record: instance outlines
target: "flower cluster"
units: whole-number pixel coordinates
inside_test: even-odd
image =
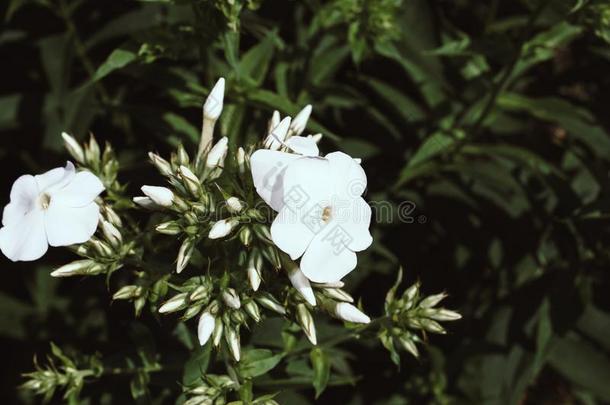
[[[121,286],[113,290],[113,299],[132,302],[137,316],[147,307],[154,313],[169,316],[179,313],[182,322],[193,320],[199,346],[210,345],[220,353],[228,353],[236,368],[261,355],[256,349],[242,348],[242,333],[268,317],[281,317],[292,331],[301,329],[312,346],[318,344],[314,315],[319,312],[352,324],[352,331],[372,325],[371,320],[355,303],[354,298],[344,290],[343,278],[357,267],[357,253],[366,249],[374,242],[369,230],[372,210],[362,197],[368,182],[360,161],[338,151],[321,156],[317,144],[323,135],[303,135],[313,108],[308,104],[294,118],[281,116],[277,110],[272,114],[265,136],[252,146],[234,147],[226,136],[215,140],[214,132],[224,106],[225,80],[220,78],[204,103],[201,138],[197,150],[192,155],[181,145],[167,158],[151,151],[148,157],[161,176],[157,184],[141,186],[142,195],[129,198],[117,178],[118,162],[108,144],[102,154],[94,136],[83,146],[69,135],[63,134],[64,144],[79,166],[78,171],[72,163],[39,176],[23,176],[14,183],[10,204],[5,208],[0,238],[1,251],[13,260],[37,260],[48,246],[70,246],[81,259],[54,270],[52,276],[60,277],[105,274],[108,278],[122,268]],[[392,340],[417,342],[407,328],[443,332],[437,321],[458,317],[454,312],[432,308],[441,299],[418,301],[418,294],[411,289],[398,301],[392,297],[387,300],[386,318],[391,318],[392,326],[379,332],[385,346],[393,345]],[[184,386],[189,403],[221,403],[229,393],[253,376],[245,365],[234,377],[203,375],[196,386]],[[31,374],[32,384],[43,384],[45,374]],[[262,397],[252,403],[273,403],[272,397]],[[132,214],[149,219],[143,226]],[[414,344],[403,343],[412,353],[417,354]]]

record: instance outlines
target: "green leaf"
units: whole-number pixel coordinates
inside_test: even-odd
[[[130,64],[136,60],[137,56],[135,53],[128,50],[120,49],[115,49],[107,58],[103,64],[99,66],[92,79],[92,82],[98,81],[107,76],[114,71],[122,68]]]
[[[275,368],[284,356],[284,353],[274,354],[271,350],[265,349],[255,349],[244,352],[242,359],[239,364],[239,369],[240,373],[243,378],[253,378],[264,374]]]
[[[549,361],[553,368],[571,382],[588,390],[604,401],[610,401],[610,383],[610,361],[606,355],[584,341],[568,335],[567,337],[558,339],[554,344],[552,352]]]
[[[531,98],[514,93],[504,93],[498,97],[498,106],[508,111],[516,111],[529,114],[539,119],[556,123],[567,131],[569,135],[573,136],[588,146],[593,152],[598,154],[602,158],[610,161],[610,138],[603,128],[596,124],[594,116],[589,111],[578,107],[563,99],[550,97],[540,98]]]
[[[0,130],[5,130],[15,128],[18,124],[18,112],[20,103],[22,99],[22,95],[18,94],[13,94],[0,97]]]
[[[326,353],[319,347],[316,347],[311,350],[310,354],[310,358],[314,374],[312,382],[315,389],[316,395],[316,399],[320,396],[325,389],[329,381],[330,375],[330,361]]]
[[[210,359],[211,348],[211,344],[207,344],[203,346],[198,346],[196,350],[193,351],[189,359],[186,363],[184,367],[182,382],[185,386],[190,386],[201,381],[201,377],[206,373]]]
[[[198,143],[200,135],[199,130],[187,120],[181,116],[176,114],[172,112],[166,112],[163,116],[163,121],[167,123],[171,128],[174,131],[180,134],[189,139],[194,143]]]
[[[258,86],[262,83],[267,73],[269,65],[274,53],[275,33],[269,32],[263,40],[249,50],[243,55],[239,64],[240,72],[253,80],[255,85]]]
[[[365,83],[375,91],[387,104],[391,108],[400,114],[405,121],[408,122],[420,121],[426,118],[426,113],[416,102],[411,99],[402,91],[395,87],[375,78],[365,76],[363,78]]]

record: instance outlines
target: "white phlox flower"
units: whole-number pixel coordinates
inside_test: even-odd
[[[23,175],[16,180],[11,189],[10,202],[4,209],[0,231],[0,251],[12,261],[29,261],[38,259],[46,253],[49,245],[55,247],[83,243],[89,240],[98,227],[99,207],[93,200],[104,190],[103,184],[95,175],[87,171],[76,172],[75,167],[71,162],[67,162],[65,168],[56,168],[40,175]]]
[[[300,269],[309,280],[320,283],[337,282],[356,267],[357,261],[356,253],[369,247],[372,241],[369,229],[372,210],[361,196],[366,188],[367,180],[363,169],[354,159],[342,152],[330,153],[324,157],[310,156],[273,151],[259,150],[252,155],[251,160],[253,180],[258,193],[278,214],[271,227],[271,233],[274,243],[294,260],[301,258]],[[315,145],[315,140],[304,138],[305,142]]]

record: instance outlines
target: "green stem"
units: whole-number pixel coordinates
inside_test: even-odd
[[[512,75],[514,70],[522,56],[524,46],[536,21],[542,12],[546,7],[549,1],[548,0],[541,3],[535,11],[530,16],[526,25],[526,28],[522,31],[519,48],[513,57],[509,65],[507,66],[499,80],[494,85],[490,96],[481,113],[473,125],[470,138],[476,137],[484,122],[495,106],[499,96],[505,89]]]

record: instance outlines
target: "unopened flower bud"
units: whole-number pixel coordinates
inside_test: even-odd
[[[148,209],[153,210],[159,207],[148,197],[138,196],[137,197],[133,197],[133,202],[142,207]]]
[[[189,191],[195,196],[199,196],[201,189],[201,183],[199,179],[187,166],[181,165],[178,170],[179,174],[182,179],[184,184]]]
[[[61,136],[63,137],[64,145],[69,154],[79,163],[84,163],[85,159],[85,154],[83,149],[79,143],[71,136],[65,132],[62,132]]]
[[[240,361],[241,352],[240,339],[239,333],[233,328],[226,328],[225,334],[225,338],[229,348],[230,353],[236,362]]]
[[[340,319],[351,322],[358,323],[368,324],[370,322],[370,318],[356,307],[349,303],[345,302],[335,303],[333,310],[333,314]]]
[[[156,226],[155,229],[158,232],[162,234],[169,235],[176,235],[182,232],[182,228],[177,222],[173,221],[167,221],[169,222],[162,223]]]
[[[189,239],[184,240],[179,250],[177,258],[176,267],[176,272],[179,273],[187,266],[189,262],[193,252],[195,243],[195,240],[189,238]]]
[[[173,174],[173,170],[170,163],[169,162],[158,155],[152,152],[149,152],[148,156],[152,163],[162,175],[167,176],[169,176]]]
[[[353,297],[346,292],[338,288],[329,288],[323,290],[324,294],[331,298],[332,298],[338,301],[353,303],[354,301]]]
[[[319,287],[327,289],[343,288],[345,284],[345,283],[341,281],[338,281],[334,282],[323,283],[315,284]]]
[[[111,257],[115,255],[115,253],[110,246],[106,243],[100,240],[93,237],[94,238],[91,238],[89,242],[93,248],[100,256],[107,257]]]
[[[216,318],[213,332],[212,337],[213,346],[217,348],[220,344],[220,341],[223,335],[224,325],[221,318]]]
[[[249,247],[252,241],[252,233],[251,229],[247,226],[243,226],[245,227],[242,227],[239,233],[239,238],[243,245],[247,247]]]
[[[420,323],[422,328],[428,331],[433,333],[444,334],[446,333],[445,329],[437,322],[433,320],[429,319],[420,319]]]
[[[216,83],[212,89],[205,102],[203,108],[204,118],[214,121],[218,119],[222,112],[224,99],[225,85],[225,78],[220,78]]]
[[[211,228],[208,235],[209,239],[217,239],[222,238],[230,234],[232,230],[238,223],[238,221],[233,219],[224,219],[214,223]]]
[[[239,147],[237,151],[236,158],[239,172],[243,175],[246,171],[246,157],[245,150],[241,147]]]
[[[301,134],[305,130],[307,123],[312,111],[312,105],[307,105],[298,113],[292,122],[290,126],[289,136],[297,136]]]
[[[253,320],[258,323],[260,320],[260,313],[259,308],[255,301],[251,300],[244,305],[244,309]]]
[[[419,356],[419,352],[416,343],[410,338],[406,336],[400,336],[398,339],[404,349],[410,353],[416,358],[420,357]]]
[[[459,313],[446,309],[442,308],[437,310],[429,317],[431,318],[438,321],[452,321],[461,319],[462,317]]]
[[[316,330],[312,315],[305,305],[306,304],[297,304],[297,320],[309,341],[314,345],[318,344],[317,343]]]
[[[206,159],[206,168],[211,169],[219,167],[223,167],[225,158],[228,150],[228,137],[223,137],[215,144],[209,152]]]
[[[209,312],[204,312],[199,319],[198,324],[197,331],[198,335],[198,339],[201,346],[205,345],[211,336],[214,330],[215,326],[215,318]]]
[[[267,132],[268,134],[272,132],[274,128],[276,128],[279,124],[281,120],[281,116],[279,111],[275,110],[274,111],[270,119],[268,122],[268,127]]]
[[[189,296],[189,300],[190,302],[194,302],[208,297],[208,291],[209,291],[208,287],[207,287],[203,285],[198,285],[194,290],[190,292]]]
[[[177,149],[176,154],[176,158],[179,165],[188,165],[190,162],[190,158],[186,150],[182,144],[180,144]]]
[[[241,307],[241,303],[239,297],[234,289],[230,288],[228,288],[222,292],[222,296],[223,300],[227,306],[234,309],[238,309]]]
[[[230,197],[226,200],[226,204],[228,209],[231,213],[236,213],[240,212],[243,208],[243,205],[237,197]]]
[[[303,297],[311,306],[316,306],[316,301],[314,293],[309,281],[305,276],[296,263],[290,261],[286,261],[287,265],[286,269],[287,269],[288,276],[293,286]]]
[[[119,230],[113,225],[109,222],[104,220],[102,223],[102,231],[104,236],[113,247],[118,248],[122,243],[122,236]]]
[[[51,275],[53,277],[66,277],[80,275],[93,275],[98,274],[104,269],[101,265],[91,260],[86,259],[84,260],[78,260],[60,267],[52,272]]]
[[[126,285],[117,291],[113,296],[113,300],[123,300],[135,298],[139,297],[141,295],[143,290],[141,286],[133,285]]]
[[[174,195],[172,191],[166,187],[150,186],[146,185],[141,187],[142,192],[148,197],[156,204],[163,207],[170,207],[173,203]]]
[[[250,284],[253,290],[257,291],[260,285],[261,281],[262,262],[262,258],[258,249],[254,249],[250,255],[248,262],[247,273]]]
[[[256,300],[260,305],[281,315],[285,315],[286,311],[284,307],[270,294],[264,294],[256,298]]]
[[[106,217],[110,223],[111,222],[114,225],[118,227],[122,227],[122,221],[118,215],[109,205],[105,204],[102,207]]]
[[[187,293],[179,293],[161,305],[161,306],[158,310],[159,313],[169,313],[177,311],[183,308],[186,303],[187,297]]]
[[[265,148],[273,150],[278,150],[283,144],[287,136],[291,121],[291,117],[286,117],[275,127],[274,127],[265,140],[264,144]]]
[[[427,297],[420,302],[419,307],[424,308],[431,308],[435,306],[439,303],[445,298],[448,296],[444,293],[441,293],[433,295]]]
[[[94,136],[91,134],[89,141],[84,151],[85,153],[85,161],[93,165],[99,165],[100,161],[100,148]]]

